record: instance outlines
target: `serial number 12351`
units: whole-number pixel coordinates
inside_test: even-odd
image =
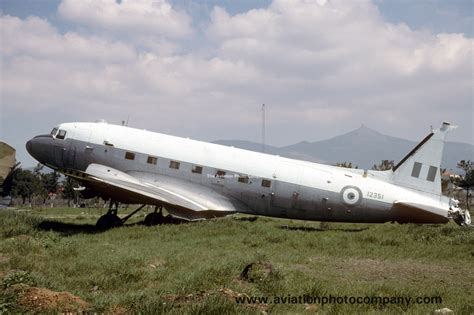
[[[376,199],[383,200],[384,196],[383,194],[369,191],[367,193],[367,197],[370,198]]]

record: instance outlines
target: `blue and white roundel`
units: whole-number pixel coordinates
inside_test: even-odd
[[[361,190],[357,187],[353,186],[346,186],[341,190],[340,195],[344,203],[349,206],[355,206],[360,204],[363,198],[362,199],[362,194]]]

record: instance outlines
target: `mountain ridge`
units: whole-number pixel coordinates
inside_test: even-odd
[[[312,142],[304,141],[289,145],[280,147],[265,145],[265,153],[274,154],[286,157],[333,165],[338,162],[350,162],[360,168],[369,169],[375,164],[379,164],[383,160],[394,160],[395,163],[401,160],[418,142],[383,134],[362,124],[360,127],[349,132],[326,139]],[[463,159],[468,160],[473,160],[474,145],[460,142],[446,142],[443,154],[442,167],[452,170],[456,170],[458,162]],[[219,140],[212,142],[224,145],[234,146],[238,148],[261,152],[262,146],[260,143],[242,140]]]

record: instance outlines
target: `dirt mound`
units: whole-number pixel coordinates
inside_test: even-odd
[[[247,265],[243,270],[240,275],[240,279],[250,282],[263,281],[270,277],[274,272],[273,266],[270,262],[264,261],[257,261],[259,262],[254,262]]]
[[[75,296],[68,292],[55,292],[45,288],[27,287],[20,295],[18,301],[21,306],[26,309],[33,312],[42,312],[50,310],[59,310],[64,313],[71,312],[81,312],[87,309],[88,303],[76,296]]]

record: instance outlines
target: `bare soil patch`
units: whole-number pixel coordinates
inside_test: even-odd
[[[60,310],[64,313],[71,312],[81,312],[87,309],[88,303],[76,296],[68,292],[56,292],[45,288],[27,287],[20,295],[18,301],[19,305],[28,310],[36,313],[51,310]]]

